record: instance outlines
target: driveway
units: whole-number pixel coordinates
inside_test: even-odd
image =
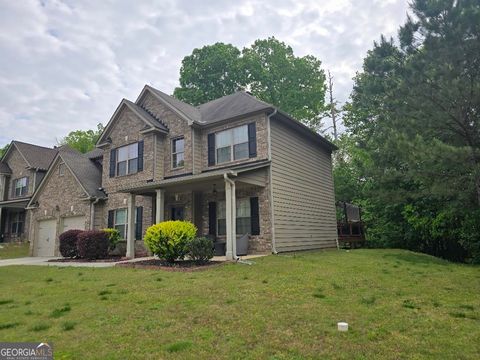
[[[59,257],[24,257],[20,258],[0,260],[0,267],[4,266],[17,265],[34,265],[47,266],[70,267],[111,267],[115,265],[115,262],[48,262],[48,260],[55,259],[59,259]]]

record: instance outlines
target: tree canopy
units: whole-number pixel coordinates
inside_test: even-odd
[[[321,128],[321,119],[326,109],[325,102],[326,81],[324,72],[321,68],[321,61],[310,55],[302,57],[295,56],[291,47],[273,37],[263,40],[256,40],[250,47],[246,47],[241,51],[230,44],[217,43],[193,50],[192,54],[183,59],[180,74],[180,86],[175,89],[174,96],[183,101],[195,105],[210,101],[223,96],[231,94],[241,89],[249,89],[253,95],[266,102],[273,104],[316,131]]]
[[[71,132],[65,137],[58,141],[58,145],[67,145],[77,150],[82,153],[88,152],[94,149],[96,143],[103,130],[103,124],[99,123],[96,130],[76,130]]]
[[[8,149],[9,148],[9,144],[4,145],[6,146],[0,147],[0,159],[2,158]]]
[[[397,41],[382,37],[367,54],[361,72],[356,75],[353,92],[345,109],[344,122],[348,132],[335,172],[338,199],[356,202],[363,205],[368,227],[369,240],[378,245],[407,247],[456,260],[480,261],[480,38],[480,5],[478,1],[416,0],[411,3],[411,15],[400,29]]]

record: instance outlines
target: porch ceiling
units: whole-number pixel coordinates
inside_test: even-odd
[[[186,191],[209,191],[213,190],[213,183],[218,191],[222,191],[224,186],[224,179],[223,177],[225,173],[230,174],[236,181],[239,187],[255,185],[256,186],[266,186],[266,171],[265,173],[265,182],[250,179],[246,174],[259,170],[264,169],[270,165],[270,161],[264,161],[225,169],[221,169],[205,172],[198,174],[166,179],[154,182],[151,182],[119,190],[119,192],[130,193],[138,195],[153,195],[157,189],[162,189],[179,192]]]
[[[2,201],[0,203],[0,208],[4,208],[9,209],[7,208],[16,209],[24,209],[28,205],[30,198],[29,196],[29,198],[25,198],[12,200]]]

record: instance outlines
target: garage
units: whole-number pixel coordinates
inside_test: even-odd
[[[72,217],[67,217],[63,219],[63,229],[58,233],[62,233],[68,230],[77,229],[81,230],[85,230],[85,217],[83,216],[76,216]]]
[[[43,220],[38,222],[38,241],[35,243],[37,244],[36,251],[37,256],[54,256],[55,247],[56,231],[56,222],[55,218],[50,220]]]

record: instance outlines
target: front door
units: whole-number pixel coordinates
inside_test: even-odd
[[[183,221],[184,219],[184,207],[182,206],[173,206],[171,212],[171,220],[179,220]]]

